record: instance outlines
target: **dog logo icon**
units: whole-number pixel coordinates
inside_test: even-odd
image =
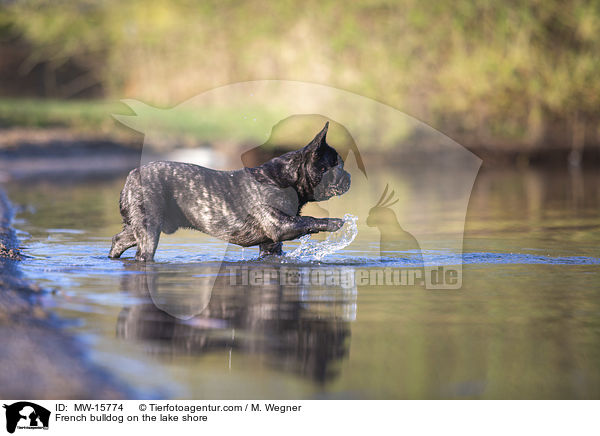
[[[45,408],[34,403],[22,401],[23,402],[17,402],[10,405],[2,405],[6,410],[6,428],[9,433],[14,433],[16,429],[48,429],[50,416],[51,412]]]

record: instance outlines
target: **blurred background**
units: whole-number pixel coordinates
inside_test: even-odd
[[[600,154],[600,37],[600,2],[580,0],[554,1],[445,1],[439,2],[368,0],[346,3],[325,0],[304,2],[251,0],[246,2],[175,0],[90,1],[68,0],[44,1],[0,1],[0,127],[36,129],[59,128],[111,138],[132,134],[107,115],[128,110],[117,100],[131,97],[159,107],[170,107],[204,91],[230,83],[261,79],[283,79],[313,82],[339,88],[378,100],[421,120],[477,153],[488,164],[524,165],[542,162],[598,163]]]
[[[83,336],[96,364],[154,398],[600,398],[600,170],[600,1],[575,0],[330,1],[132,0],[0,0],[0,183],[16,210],[14,223],[24,256],[19,267],[42,288],[59,290],[49,298],[50,311],[72,322],[70,331]],[[335,288],[268,286],[229,289],[227,274],[202,270],[215,254],[215,242],[199,232],[182,231],[161,238],[156,264],[145,270],[133,261],[132,249],[120,261],[107,259],[112,236],[121,230],[118,197],[129,170],[137,166],[149,140],[143,128],[165,128],[166,136],[155,135],[153,146],[188,160],[192,150],[212,168],[251,166],[308,142],[324,126],[324,115],[332,118],[327,140],[355,165],[351,191],[339,199],[340,215],[362,207],[356,241],[330,259],[336,269],[371,270],[420,264],[421,255],[463,256],[463,288],[453,291],[427,291],[419,286],[358,286],[349,292]],[[210,111],[183,103],[223,85],[265,79],[310,82],[318,92],[300,97],[318,105],[334,87],[372,100],[362,106],[325,101],[340,112],[299,111],[282,120],[271,101],[253,108],[234,98]],[[0,358],[0,389],[14,383],[11,397],[56,397],[45,375],[53,371],[25,372],[31,361],[69,369],[58,358],[74,354],[59,350],[45,360],[37,346],[34,360],[19,341],[33,333],[4,333],[14,346]],[[199,276],[217,277],[209,311],[187,323],[162,313],[152,299],[155,289],[196,292]],[[386,258],[380,248],[413,231],[408,224],[431,225],[436,250],[395,250]],[[440,131],[484,160],[471,167],[461,146],[457,165],[432,165],[431,155],[447,163],[435,143],[452,142]],[[259,142],[242,144],[231,125],[246,133],[266,119],[273,131]],[[242,266],[258,264],[256,247],[245,251],[229,245],[228,257]],[[370,141],[361,141],[347,115],[377,126]],[[465,234],[455,251],[440,234],[451,224]],[[391,122],[374,100],[399,110],[404,122]],[[388,186],[398,200],[393,210],[377,202]],[[303,212],[317,216],[333,209],[318,206]],[[457,200],[457,187],[472,187],[473,191]],[[424,151],[426,160],[406,161]],[[19,326],[34,325],[19,315]],[[0,333],[5,317],[0,303]],[[75,399],[90,395],[66,392]],[[174,140],[169,127],[183,136]],[[383,137],[380,127],[396,136]]]

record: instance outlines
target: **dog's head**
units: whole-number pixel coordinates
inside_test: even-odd
[[[310,201],[324,201],[336,195],[343,195],[350,188],[350,174],[343,170],[344,162],[335,149],[326,144],[326,136],[329,123],[327,122],[324,127],[315,137],[312,141],[300,150],[289,152],[283,155],[272,159],[257,167],[249,169],[257,181],[268,184],[275,184],[281,188],[294,187],[293,191],[298,197],[300,207]]]
[[[351,182],[350,174],[343,169],[344,163],[342,159],[335,149],[328,145],[326,141],[326,137],[329,123],[327,122],[324,127],[309,144],[299,151],[303,156],[298,181],[299,187],[306,193],[307,201],[323,201],[337,195],[341,195],[348,191]]]

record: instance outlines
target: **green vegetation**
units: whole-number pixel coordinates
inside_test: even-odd
[[[78,130],[91,131],[106,131],[111,129],[115,126],[110,114],[127,112],[126,106],[118,102],[77,100],[33,99],[15,99],[1,98],[0,103],[0,127],[13,126],[36,127],[71,127]]]
[[[500,147],[515,143],[525,148],[556,142],[579,149],[585,143],[600,144],[600,37],[600,2],[580,0],[478,1],[459,0],[438,2],[367,0],[346,3],[327,0],[302,2],[253,0],[247,2],[174,0],[35,1],[27,0],[5,4],[0,11],[0,34],[27,41],[31,49],[24,69],[43,62],[50,76],[55,73],[58,83],[47,92],[55,97],[71,97],[87,87],[100,84],[107,98],[129,97],[156,104],[173,105],[210,88],[234,82],[257,79],[288,79],[324,83],[374,98],[398,108],[462,140]],[[59,71],[67,65],[77,66],[81,75],[61,84]],[[21,116],[28,121],[38,113]],[[92,121],[96,109],[88,111]]]

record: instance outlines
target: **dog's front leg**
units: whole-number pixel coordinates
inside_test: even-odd
[[[341,219],[335,218],[316,218],[308,216],[290,216],[278,210],[272,209],[266,224],[268,234],[273,242],[280,242],[295,239],[304,235],[316,233],[324,231],[333,232],[339,230],[345,222]]]
[[[259,258],[262,258],[268,255],[276,255],[280,256],[283,254],[282,247],[282,242],[275,242],[273,243],[264,243],[259,245]]]

